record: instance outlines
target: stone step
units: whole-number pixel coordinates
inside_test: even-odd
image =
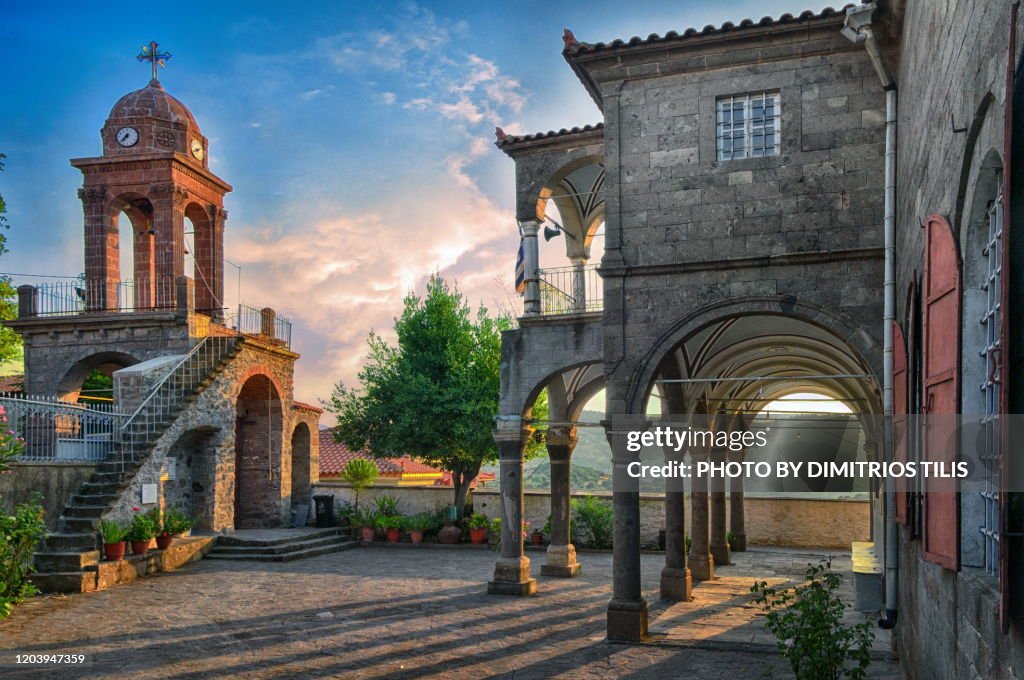
[[[39,573],[57,573],[79,571],[84,570],[87,566],[96,564],[99,560],[100,554],[98,550],[90,550],[77,552],[42,552],[36,553],[34,560],[35,567]]]
[[[44,542],[45,550],[53,552],[67,552],[77,550],[85,551],[96,549],[97,543],[97,539],[95,533],[55,533],[47,533]]]
[[[91,592],[97,590],[97,579],[96,572],[72,571],[66,572],[33,573],[30,577],[32,581],[41,592],[48,593],[68,593]]]
[[[260,555],[265,555],[269,556],[310,549],[326,545],[348,542],[350,539],[337,534],[309,539],[298,540],[289,542],[263,545],[222,545],[219,539],[212,551],[225,556]]]
[[[58,521],[58,527],[62,533],[95,533],[97,530],[99,519],[86,517],[73,517],[61,516]]]
[[[91,481],[87,481],[80,487],[79,494],[83,496],[110,495],[117,496],[125,488],[123,484],[119,483],[100,483]]]
[[[268,535],[257,537],[250,536],[244,529],[240,534],[227,534],[219,536],[214,549],[228,546],[263,547],[272,546],[336,536],[342,536],[344,532],[343,528],[334,527],[321,529],[312,529],[299,534],[282,532],[282,535],[274,535],[274,530],[268,530]]]
[[[248,561],[283,562],[309,558],[356,548],[360,546],[360,542],[351,540],[340,539],[326,545],[305,549],[300,549],[288,552],[269,554],[235,554],[220,552],[215,548],[205,558],[212,559]]]
[[[67,505],[64,509],[63,516],[66,518],[94,518],[98,520],[109,508],[105,505]]]
[[[107,507],[117,500],[120,495],[117,493],[88,493],[84,494],[76,494],[71,497],[71,505],[78,506],[96,506]]]

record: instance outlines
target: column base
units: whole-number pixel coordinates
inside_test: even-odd
[[[692,584],[692,576],[690,570],[686,568],[681,568],[664,567],[661,572],[660,589],[661,598],[679,602],[691,600]]]
[[[646,600],[641,599],[635,601],[613,599],[609,602],[607,618],[607,637],[609,641],[628,642],[642,642],[647,638],[648,617]]]
[[[580,572],[580,565],[576,560],[576,552],[573,545],[551,545],[547,546],[546,561],[541,567],[541,575],[568,578],[577,576]]]
[[[696,555],[690,554],[687,560],[693,581],[707,581],[714,578],[714,568],[715,562],[712,554],[702,555]]]
[[[747,538],[745,533],[734,533],[734,538],[733,543],[735,547],[734,552],[745,552],[747,549]]]
[[[719,566],[725,566],[731,564],[730,555],[730,549],[728,543],[719,545],[713,544],[709,547],[714,560],[714,563]]]
[[[488,594],[494,594],[524,596],[535,594],[537,589],[536,580],[530,577],[530,563],[528,558],[524,556],[519,558],[499,558],[496,563],[493,581],[488,582]]]

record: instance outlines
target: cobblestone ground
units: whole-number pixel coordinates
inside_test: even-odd
[[[238,563],[208,560],[172,572],[93,594],[38,597],[17,608],[11,618],[0,624],[0,676],[74,678],[305,678],[726,678],[730,680],[790,677],[787,664],[773,652],[724,640],[713,648],[664,642],[642,645],[609,644],[603,641],[605,608],[610,595],[611,555],[580,554],[584,576],[570,580],[540,578],[538,596],[527,598],[486,595],[484,586],[492,571],[494,554],[485,550],[412,548],[365,548],[284,564]],[[89,654],[90,664],[82,668],[14,669],[10,664],[13,653]],[[645,592],[655,619],[664,609],[655,603],[662,557],[644,555]],[[871,671],[874,678],[900,678],[894,664],[878,660]],[[531,553],[535,575],[543,555]]]

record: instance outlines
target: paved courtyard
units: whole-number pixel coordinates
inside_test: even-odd
[[[174,678],[179,679],[226,677],[264,678],[305,677],[378,678],[777,678],[791,677],[786,663],[768,645],[746,644],[727,633],[722,617],[737,616],[738,627],[754,625],[741,597],[729,597],[708,618],[684,603],[667,609],[656,602],[662,556],[643,556],[645,595],[651,603],[655,643],[635,646],[604,643],[604,610],[610,595],[611,555],[582,553],[583,577],[570,580],[539,578],[539,595],[529,598],[490,596],[484,593],[495,555],[488,550],[367,547],[291,563],[241,563],[207,560],[172,572],[93,594],[38,597],[17,608],[12,617],[0,624],[0,658],[8,665],[14,653],[87,654],[87,667],[13,670],[10,665],[0,668],[2,677]],[[740,564],[721,571],[736,573],[735,589],[751,570],[777,577],[800,572],[811,556],[783,552],[739,554]],[[871,678],[899,679],[896,664],[880,659],[873,665]],[[679,626],[704,625],[704,635],[690,637]],[[696,598],[722,599],[706,586],[700,586]],[[535,576],[543,555],[531,553]]]

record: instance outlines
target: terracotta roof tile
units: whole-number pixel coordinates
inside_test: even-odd
[[[0,393],[21,393],[23,390],[24,374],[13,374],[15,375],[0,376]]]
[[[496,127],[495,132],[496,139],[495,145],[499,148],[523,142],[531,141],[535,141],[584,133],[594,131],[602,131],[604,126],[602,122],[594,124],[588,124],[581,127],[575,126],[569,129],[565,128],[543,132],[521,135],[508,135],[500,127]]]
[[[355,458],[363,458],[374,462],[377,466],[380,477],[400,477],[404,474],[442,474],[442,471],[406,456],[394,458],[376,458],[365,452],[353,452],[345,444],[335,441],[333,429],[322,429],[319,434],[320,448],[320,475],[326,477],[339,475],[346,465]]]
[[[304,402],[294,401],[293,404],[293,408],[299,410],[317,413],[324,413],[323,409],[313,405]]]

